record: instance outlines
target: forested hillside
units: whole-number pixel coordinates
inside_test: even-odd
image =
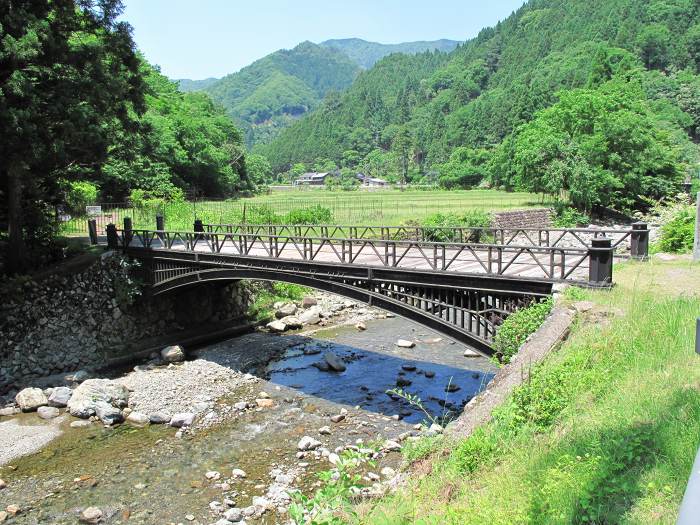
[[[503,22],[484,31],[446,57],[442,55],[389,56],[364,73],[344,95],[329,97],[318,110],[297,122],[269,145],[257,149],[268,157],[275,171],[284,171],[295,163],[329,162],[397,179],[420,180],[438,178],[446,187],[469,187],[483,182],[571,196],[577,205],[605,204],[625,208],[637,203],[641,194],[653,197],[670,190],[697,161],[698,128],[700,124],[700,6],[695,0],[532,0]]]
[[[279,50],[234,73],[212,82],[207,81],[180,81],[180,85],[188,88],[201,89],[226,108],[227,113],[244,129],[246,141],[249,145],[268,142],[283,128],[313,108],[331,91],[342,91],[350,85],[360,69],[347,55],[335,49],[324,47],[308,42],[304,42],[290,50]]]
[[[346,39],[333,39],[325,41],[320,44],[322,46],[340,50],[361,67],[365,69],[370,68],[380,59],[392,53],[415,54],[427,51],[435,51],[450,52],[458,46],[459,42],[446,39],[442,39],[434,41],[425,41],[407,42],[395,44],[384,44],[366,41],[358,38],[350,38]]]

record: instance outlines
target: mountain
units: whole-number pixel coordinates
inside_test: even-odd
[[[179,91],[184,92],[201,91],[213,84],[219,80],[218,78],[211,77],[209,78],[200,80],[182,79],[178,79],[174,80],[178,85]]]
[[[421,41],[392,44],[384,44],[366,41],[358,38],[349,38],[347,39],[332,39],[323,42],[319,45],[341,51],[361,67],[365,69],[369,69],[380,59],[392,53],[415,54],[427,51],[436,51],[449,52],[456,48],[461,42],[444,39],[433,41]]]
[[[431,50],[453,50],[459,43],[454,41],[414,42],[396,44],[382,44],[356,39],[327,40],[320,44],[304,42],[290,50],[279,50],[236,72],[219,79],[211,78],[200,80],[181,79],[177,81],[182,92],[204,91],[226,108],[227,112],[245,132],[247,145],[252,146],[269,142],[283,129],[311,110],[316,108],[330,91],[342,91],[349,87],[362,68],[369,68],[380,58],[393,53],[413,54]]]
[[[538,129],[529,129],[532,139],[547,135],[547,147],[560,150],[552,159],[577,164],[576,174],[640,172],[639,177],[656,176],[662,172],[644,172],[634,150],[647,140],[656,145],[643,150],[646,159],[661,151],[674,155],[667,171],[677,178],[679,167],[697,165],[700,125],[700,4],[697,0],[531,0],[506,19],[446,55],[389,55],[364,72],[344,94],[327,99],[321,106],[282,132],[274,141],[255,150],[268,158],[276,172],[284,171],[296,163],[337,165],[393,178],[454,177],[463,188],[486,177],[492,184],[524,187],[523,179],[546,168],[534,164],[544,154],[527,156],[526,137],[521,137],[521,128],[539,120],[540,110],[554,108]],[[646,128],[653,137],[636,137],[623,145],[614,132],[629,136],[641,128],[628,127],[634,119],[651,125]],[[595,112],[601,123],[594,127],[592,115],[586,116],[584,101],[617,110]],[[548,164],[550,182],[562,176]],[[632,148],[629,158],[621,158],[618,148]],[[565,128],[573,114],[584,120]],[[608,122],[614,115],[621,122]],[[600,152],[595,148],[608,141]]]
[[[342,91],[350,85],[361,69],[341,51],[309,42],[304,42],[289,50],[279,50],[258,60],[236,72],[219,79],[209,79],[197,81],[179,80],[181,91],[200,90],[210,95],[212,99],[223,105],[227,112],[244,131],[248,146],[268,142],[281,130],[310,110],[318,106],[321,100],[331,91]]]

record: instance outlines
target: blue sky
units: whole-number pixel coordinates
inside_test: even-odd
[[[496,0],[492,1],[460,0],[232,0],[124,0],[126,9],[122,17],[133,26],[135,40],[150,62],[161,65],[163,73],[172,78],[193,78],[219,77],[237,70],[278,49],[292,47],[305,40],[320,42],[327,39],[357,37],[367,40],[388,43],[446,38],[456,40],[465,40],[474,36],[484,27],[493,25],[523,4],[523,0]]]

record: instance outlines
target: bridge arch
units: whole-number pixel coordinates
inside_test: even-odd
[[[268,269],[238,268],[211,268],[166,279],[152,286],[151,295],[156,296],[200,284],[218,282],[224,283],[238,281],[244,279],[292,283],[332,293],[379,308],[432,329],[450,338],[467,345],[486,357],[492,356],[493,352],[490,343],[496,327],[494,322],[483,315],[471,321],[472,326],[468,328],[461,327],[447,306],[437,308],[428,306],[426,299],[417,298],[401,300],[357,285],[361,283],[346,283],[295,273],[282,272]],[[490,308],[492,316],[505,316],[509,312]],[[476,334],[472,332],[476,323],[482,324]]]

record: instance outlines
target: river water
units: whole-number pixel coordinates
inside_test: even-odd
[[[256,340],[246,336],[198,350],[197,355],[206,360],[208,353],[222,349],[248,357],[256,352],[250,341],[266,340],[266,347],[280,346],[275,359],[262,365],[251,358],[250,371],[256,372],[263,381],[245,385],[227,398],[215,401],[219,407],[255,397],[263,389],[275,400],[272,408],[249,410],[208,428],[176,438],[174,429],[162,426],[138,428],[125,424],[111,429],[95,425],[86,429],[70,429],[67,415],[61,425],[63,434],[34,455],[23,457],[0,469],[0,476],[9,486],[0,492],[0,510],[13,503],[22,511],[6,523],[31,524],[74,524],[83,508],[97,505],[104,513],[103,523],[120,524],[214,523],[219,519],[214,502],[244,507],[251,504],[254,497],[268,494],[277,475],[289,473],[296,478],[292,486],[310,494],[317,485],[315,473],[332,467],[324,457],[297,457],[297,443],[303,435],[313,436],[331,451],[338,446],[400,437],[426,418],[400,398],[385,393],[401,382],[403,389],[419,396],[430,413],[438,416],[459,412],[462,406],[489,383],[496,369],[486,358],[463,357],[465,348],[419,326],[399,318],[368,320],[365,332],[348,325],[290,336],[255,334]],[[341,373],[324,371],[314,366],[330,350],[347,362],[347,370]],[[273,509],[247,523],[286,523],[289,518]],[[377,468],[400,465],[401,453],[393,452],[384,457]],[[17,424],[45,425],[32,413],[13,418]],[[248,476],[220,486],[234,468],[243,469]],[[349,411],[346,420],[332,425],[328,417],[343,410]],[[398,338],[416,341],[415,348],[399,348],[394,344]],[[219,471],[223,478],[217,482],[205,478],[206,471]],[[319,435],[318,428],[331,425],[331,435]]]

